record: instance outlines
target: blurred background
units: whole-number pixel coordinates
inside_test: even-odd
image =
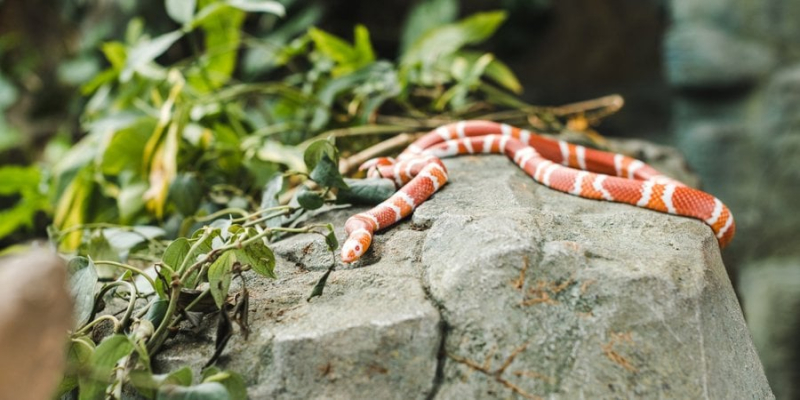
[[[701,180],[703,189],[724,200],[736,216],[737,238],[724,252],[724,258],[774,392],[779,399],[800,399],[800,282],[800,134],[800,0],[504,0],[492,1],[462,0],[455,12],[459,18],[489,10],[506,10],[506,18],[495,34],[478,47],[502,60],[516,76],[523,89],[518,98],[532,105],[557,105],[617,93],[624,97],[626,106],[595,129],[604,136],[641,138],[679,148]],[[53,161],[84,134],[99,84],[87,88],[114,63],[103,43],[133,41],[138,33],[161,34],[179,26],[160,0],[0,0],[0,163],[13,166]],[[353,0],[305,1],[285,1],[287,18],[247,18],[242,28],[247,38],[267,38],[282,50],[313,26],[349,41],[357,24],[367,27],[377,59],[395,59],[407,45],[402,38],[410,9],[421,2]],[[235,75],[246,82],[273,79],[275,66],[262,61],[277,54],[274,49],[255,46],[240,53]],[[32,212],[28,223],[8,228],[0,247],[45,234],[49,212]],[[165,66],[193,52],[191,41],[179,41],[155,59]],[[2,208],[14,206],[20,196],[0,198]]]

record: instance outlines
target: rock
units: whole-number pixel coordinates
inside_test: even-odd
[[[249,341],[234,337],[219,364],[244,375],[252,398],[401,398],[405,399],[500,398],[618,398],[772,398],[771,393],[720,258],[718,247],[710,229],[701,222],[622,205],[582,199],[556,192],[537,184],[501,155],[446,160],[452,182],[417,210],[411,220],[376,236],[374,247],[357,266],[341,266],[331,277],[323,297],[304,301],[322,272],[297,267],[298,258],[278,262],[278,281],[250,280],[252,331]],[[188,363],[196,368],[212,353],[213,339],[180,335],[156,361],[160,371]],[[309,235],[275,247],[303,249],[318,253],[305,259],[322,260],[324,246],[307,245],[323,238]],[[355,209],[329,213],[323,218],[340,226]]]
[[[760,43],[737,37],[723,30],[701,24],[687,24],[672,26],[667,33],[664,44],[665,60],[668,81],[675,87],[687,89],[726,89],[752,85],[769,72],[775,63],[774,56],[771,51]]]
[[[797,311],[800,307],[800,260],[796,258],[773,258],[746,265],[743,269],[740,279],[740,289],[742,297],[748,300],[744,304],[744,308],[755,345],[758,350],[765,369],[777,398],[784,399],[796,399],[800,397],[796,384],[800,378],[800,370],[796,361],[800,358],[800,344],[797,340],[797,332],[800,327],[800,316]]]
[[[23,255],[0,259],[0,355],[0,389],[0,399],[26,399],[37,400],[50,398],[54,393],[61,379],[64,367],[66,333],[72,326],[71,297],[67,289],[65,265],[59,257],[42,248]]]
[[[708,23],[725,24],[729,23],[736,11],[735,4],[737,0],[672,0],[668,2],[671,16],[674,21],[681,23],[693,22]]]

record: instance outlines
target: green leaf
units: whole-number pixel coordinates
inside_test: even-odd
[[[168,385],[191,386],[193,377],[192,369],[188,366],[184,366],[184,367],[166,374],[154,375],[154,379],[159,386],[164,385]]]
[[[495,58],[488,66],[485,71],[485,75],[493,80],[502,86],[516,94],[522,94],[523,88],[517,77],[509,67],[501,61]]]
[[[91,178],[92,168],[85,167],[74,175],[65,190],[58,196],[59,198],[54,215],[54,225],[59,229],[65,229],[86,222],[91,200],[95,191],[95,183]],[[62,250],[72,251],[78,247],[80,243],[82,235],[82,231],[75,231],[62,238],[60,244]]]
[[[229,400],[231,399],[225,386],[217,382],[208,382],[192,386],[187,387],[175,385],[166,385],[160,389],[156,398],[158,400]]]
[[[119,254],[111,245],[105,236],[103,231],[97,231],[92,234],[86,250],[86,256],[93,260],[101,260],[120,261]]]
[[[217,367],[211,366],[202,371],[202,376],[203,382],[218,382],[225,386],[227,390],[231,400],[247,400],[246,383],[241,375],[232,371],[220,371]]]
[[[101,46],[101,49],[106,58],[110,63],[115,70],[120,71],[124,67],[127,56],[127,51],[125,46],[123,43],[114,41],[105,43]]]
[[[282,173],[276,173],[267,183],[262,193],[262,198],[260,206],[261,209],[265,209],[278,206],[280,205],[279,196],[286,190],[286,181]],[[273,218],[264,222],[268,228],[273,228],[281,225],[281,218]]]
[[[191,253],[189,252],[195,241],[184,238],[179,238],[169,244],[162,257],[162,262],[180,274],[184,272],[180,267],[185,262],[185,267],[187,268],[197,262],[200,256],[206,254],[212,250],[212,246],[213,238],[219,236],[219,231],[217,228],[212,234]],[[189,261],[183,261],[187,259]]]
[[[393,64],[385,61],[377,61],[369,64],[358,70],[343,76],[328,81],[317,94],[320,106],[316,108],[314,117],[311,123],[311,130],[315,131],[321,129],[327,125],[330,119],[331,110],[337,97],[344,93],[352,93],[362,97],[368,97],[372,96],[378,100],[378,105],[383,101],[400,93],[399,80]],[[376,103],[366,108],[374,110]]]
[[[421,64],[430,66],[440,57],[451,54],[467,45],[478,44],[489,38],[506,18],[506,13],[502,11],[487,12],[477,13],[456,23],[448,24],[438,27],[419,37],[403,56],[401,63],[407,67]]]
[[[111,376],[113,368],[119,360],[131,354],[134,349],[134,345],[126,335],[113,335],[103,340],[96,349],[91,358],[90,364],[93,370],[91,374],[82,375],[79,379],[80,393],[79,400],[99,400],[104,398],[104,393],[107,385],[111,383]]]
[[[78,386],[78,371],[86,370],[90,366],[89,362],[95,350],[95,343],[87,336],[79,336],[71,339],[67,353],[65,373],[57,389],[54,397],[58,398],[71,391]]]
[[[119,210],[120,218],[120,222],[124,224],[130,224],[139,213],[144,209],[145,205],[144,195],[148,188],[148,184],[144,182],[128,183],[121,187],[117,200],[117,206]]]
[[[149,239],[153,239],[165,236],[166,232],[162,228],[155,226],[133,226],[125,229],[121,228],[107,228],[102,231],[111,246],[118,250],[129,250]]]
[[[274,274],[275,258],[273,251],[267,246],[260,242],[257,242],[235,251],[236,259],[245,264],[249,264],[255,272],[261,275],[275,279],[276,275]]]
[[[191,246],[187,238],[181,237],[170,243],[164,252],[162,258],[162,262],[178,273],[180,273],[179,268],[188,254]]]
[[[329,232],[325,236],[326,243],[329,251],[334,252],[338,247],[338,241],[336,237],[333,225],[329,223],[329,224],[325,225]]]
[[[363,204],[372,205],[377,204],[387,199],[397,191],[394,183],[391,179],[378,178],[373,179],[344,179],[349,189],[347,190],[340,190],[337,195],[337,203]]]
[[[375,61],[375,55],[371,43],[368,30],[362,25],[357,25],[354,30],[354,45],[350,45],[344,40],[336,36],[313,27],[309,29],[308,34],[311,39],[314,43],[317,50],[335,62],[338,65],[333,69],[332,74],[335,77],[343,76],[362,68]]]
[[[280,3],[276,1],[262,0],[228,0],[227,3],[231,6],[247,12],[261,12],[274,14],[283,17],[285,14],[285,7]]]
[[[129,126],[114,132],[112,138],[101,152],[100,168],[103,173],[107,175],[117,176],[124,170],[138,172],[143,168],[145,145],[155,129],[157,122],[154,118],[144,118],[137,121]]]
[[[35,190],[39,184],[40,180],[40,170],[36,167],[30,167],[10,166],[0,166],[0,195],[9,195],[18,193],[27,190]]]
[[[21,195],[20,200],[12,207],[0,210],[0,239],[23,227],[30,227],[37,212],[48,209],[50,205],[46,195],[40,192],[40,170],[36,167],[0,166],[0,195]]]
[[[203,198],[203,189],[195,174],[191,173],[181,173],[174,179],[170,185],[169,193],[169,197],[175,205],[179,212],[185,216],[193,215],[197,210]]]
[[[93,55],[85,55],[70,59],[62,60],[57,69],[58,82],[71,86],[79,86],[93,79],[100,71],[100,67],[98,59]]]
[[[348,61],[356,58],[356,52],[354,48],[344,40],[336,36],[314,27],[309,29],[308,34],[315,45],[316,49],[329,58],[339,63],[347,63]]]
[[[259,160],[282,164],[295,171],[304,171],[303,156],[297,147],[285,145],[279,142],[272,140],[266,140],[257,151],[257,156]]]
[[[347,189],[347,185],[344,181],[338,169],[338,166],[327,154],[322,156],[322,157],[309,175],[312,180],[324,187],[334,187],[342,189]]]
[[[87,323],[94,309],[95,290],[98,278],[94,263],[89,258],[83,257],[74,257],[68,261],[67,270],[69,280],[69,285],[73,300],[75,320],[75,326],[79,327]]]
[[[305,186],[302,186],[298,191],[296,197],[297,201],[301,207],[307,210],[314,210],[318,209],[323,206],[324,202],[322,195],[318,192],[310,190]]]
[[[315,285],[311,293],[307,299],[308,302],[313,298],[322,295],[328,278],[333,271],[335,267],[332,267],[327,270]]]
[[[232,271],[233,265],[238,261],[235,252],[231,251],[226,251],[209,267],[208,274],[209,288],[217,306],[221,309],[226,301],[232,277]]]
[[[121,71],[120,80],[126,82],[132,78],[133,74],[162,54],[185,34],[182,30],[178,30],[161,35],[155,38],[142,40],[131,48],[127,57],[123,70]]]
[[[31,227],[35,216],[38,211],[45,209],[47,206],[44,196],[39,199],[32,199],[24,197],[11,208],[0,211],[0,239],[23,227]]]
[[[269,72],[276,67],[283,65],[296,56],[305,55],[307,46],[311,42],[307,35],[297,36],[307,31],[309,27],[318,23],[322,16],[322,7],[318,4],[309,4],[292,12],[289,19],[282,22],[275,30],[271,31],[263,38],[263,42],[256,42],[246,48],[242,66],[246,76],[252,78],[261,73]]]
[[[105,237],[102,231],[92,232],[88,245],[85,246],[85,251],[81,252],[92,260],[115,261],[120,261],[118,252],[114,250],[109,242]],[[113,279],[118,275],[117,271],[117,267],[109,265],[102,265],[95,265],[96,270],[99,278],[105,280]]]
[[[169,304],[169,300],[165,299],[159,299],[154,302],[150,307],[144,317],[144,319],[149,321],[155,326],[159,326],[165,315]]]
[[[358,23],[354,29],[354,48],[357,62],[353,66],[354,70],[362,67],[374,61],[375,57],[374,51],[371,42],[369,32],[365,26]]]
[[[402,31],[400,50],[403,55],[417,39],[435,28],[448,24],[454,21],[458,14],[459,5],[457,0],[431,0],[419,2],[412,8],[403,26]]]
[[[329,159],[338,161],[338,151],[331,140],[321,139],[310,144],[306,149],[303,156],[307,171],[311,171],[315,169],[317,165],[323,157],[328,157]]]
[[[522,85],[508,66],[493,56],[491,56],[491,62],[482,70],[482,74],[496,82],[507,89],[517,94],[522,93]],[[476,65],[482,57],[486,57],[485,53],[473,51],[459,51],[448,57],[442,58],[441,65],[453,65],[456,59],[462,58],[466,61],[467,65]]]
[[[183,24],[188,23],[192,18],[194,14],[196,6],[196,0],[166,0],[165,4],[167,13],[174,21]]]
[[[204,32],[205,53],[198,61],[196,66],[187,73],[187,79],[193,88],[203,92],[214,90],[228,82],[236,66],[237,53],[241,42],[241,26],[246,15],[244,11],[233,7],[224,7],[215,13],[215,17],[202,22],[198,25]]]

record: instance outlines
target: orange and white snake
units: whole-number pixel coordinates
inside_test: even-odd
[[[374,208],[351,217],[346,221],[345,230],[348,237],[343,245],[341,255],[343,262],[350,263],[360,259],[370,246],[374,232],[390,227],[409,215],[448,181],[447,171],[440,159],[465,154],[505,154],[536,181],[552,189],[584,198],[624,203],[665,213],[699,219],[711,227],[722,248],[734,237],[735,225],[730,210],[717,198],[666,176],[641,161],[619,154],[596,150],[558,140],[553,140],[513,126],[488,121],[472,120],[454,123],[440,127],[419,138],[400,154],[397,159],[379,158],[368,161],[360,169],[368,169],[368,176],[392,179],[399,190],[389,198]]]

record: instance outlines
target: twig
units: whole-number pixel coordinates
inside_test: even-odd
[[[148,282],[154,290],[156,287],[155,281],[141,269],[134,267],[130,265],[113,261],[105,260],[92,261],[96,265],[109,265],[125,269],[137,274],[138,274],[148,281]]]
[[[563,116],[575,114],[583,114],[592,111],[598,111],[603,117],[614,113],[621,109],[624,105],[624,101],[623,97],[617,94],[613,94],[598,98],[567,104],[551,108],[557,116]]]
[[[391,138],[381,142],[368,148],[345,159],[340,160],[339,167],[340,173],[345,174],[352,172],[355,168],[368,160],[406,146],[413,142],[418,135],[402,133]]]
[[[380,115],[376,117],[376,121],[382,123],[401,125],[406,126],[408,130],[417,129],[431,129],[453,122],[451,119],[441,118],[412,118],[397,116]]]
[[[376,135],[402,132],[408,130],[408,127],[404,126],[390,125],[363,125],[359,126],[329,130],[321,133],[299,144],[297,147],[303,150],[316,140],[325,139],[329,137],[343,137],[369,135]]]

